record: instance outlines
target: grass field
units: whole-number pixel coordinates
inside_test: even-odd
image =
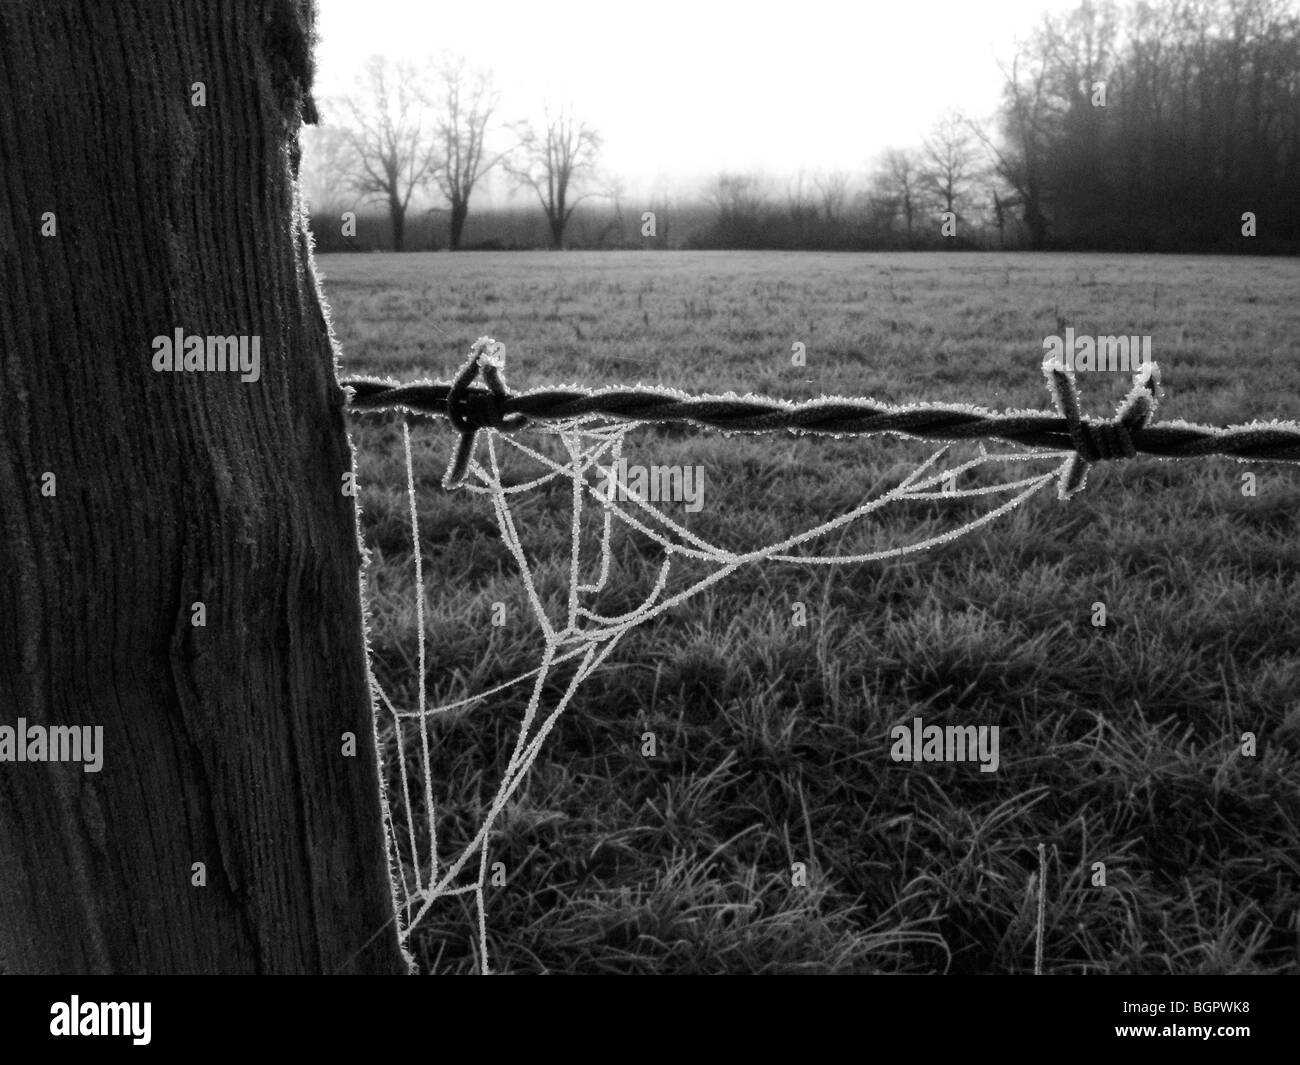
[[[1033,970],[1039,842],[1047,853],[1045,972],[1300,972],[1300,470],[1278,465],[1144,459],[1094,467],[1083,495],[1064,505],[1049,488],[1011,515],[924,555],[843,568],[777,562],[741,572],[631,634],[605,668],[585,683],[492,837],[490,860],[504,862],[509,879],[486,894],[492,969],[510,972],[1023,972]],[[1165,387],[1159,416],[1220,424],[1300,415],[1300,262],[1278,260],[1088,256],[537,253],[513,255],[323,256],[319,261],[346,372],[449,379],[480,334],[504,341],[511,386],[653,384],[804,399],[824,393],[1046,409],[1041,341],[1071,325],[1079,334],[1151,334]],[[639,428],[627,437],[629,462],[702,465],[707,492],[698,514],[659,505],[696,534],[750,549],[841,513],[899,479],[934,450],[920,441],[739,436]],[[442,422],[414,430],[431,655],[427,691],[441,704],[537,667],[542,646],[486,498],[439,487],[454,436]],[[400,421],[386,415],[354,419],[369,567],[372,648],[378,679],[398,706],[416,706],[416,627]],[[439,716],[430,731],[443,858],[471,837],[496,787],[528,694],[525,684],[474,708]],[[889,729],[914,719],[1001,727],[1001,765],[893,762]],[[569,487],[561,481],[524,497],[515,511],[547,603],[561,603],[567,586]],[[907,542],[957,525],[988,507],[959,500],[905,502],[879,521],[821,545],[839,552]],[[475,971],[477,932],[469,895],[441,901],[411,940],[425,971]],[[654,587],[660,552],[631,534],[616,539],[607,614],[629,609]],[[1123,373],[1079,374],[1087,411],[1108,414],[1130,385]],[[795,862],[806,863],[808,887],[791,885]],[[792,343],[806,345],[807,366],[791,366]],[[1241,755],[1242,733],[1258,736],[1257,755]],[[644,732],[656,735],[657,756],[641,755]],[[494,602],[507,604],[506,625],[491,624]],[[792,625],[794,603],[806,604],[807,626]],[[1257,495],[1243,495],[1245,472],[1257,475]],[[1092,624],[1095,602],[1106,604],[1106,626]]]

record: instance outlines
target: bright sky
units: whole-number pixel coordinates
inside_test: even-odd
[[[545,100],[568,103],[603,135],[602,168],[625,178],[629,192],[649,194],[657,188],[684,189],[723,170],[761,170],[775,176],[840,167],[859,174],[886,148],[916,145],[943,112],[954,105],[975,116],[989,115],[998,107],[1001,77],[995,59],[1008,56],[1015,35],[1027,35],[1044,10],[1075,8],[1079,0],[739,0],[661,0],[632,4],[617,0],[476,0],[455,4],[416,0],[319,0],[318,96],[347,92],[358,66],[371,54],[418,59],[448,48],[495,72],[503,119],[533,117]]]

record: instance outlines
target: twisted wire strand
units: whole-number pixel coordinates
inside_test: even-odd
[[[1157,364],[1148,362],[1135,373],[1133,387],[1110,420],[1081,415],[1074,371],[1049,357],[1042,367],[1057,413],[1009,410],[1001,413],[962,404],[893,405],[863,398],[829,397],[797,403],[753,395],[691,395],[672,389],[644,386],[597,389],[541,388],[512,393],[504,383],[504,347],[488,336],[473,344],[469,357],[454,381],[401,383],[368,377],[347,378],[339,383],[350,391],[349,409],[360,412],[395,410],[447,418],[461,435],[443,483],[450,490],[464,481],[478,430],[513,432],[534,421],[555,422],[595,416],[642,423],[690,423],[727,432],[759,433],[781,431],[839,436],[887,433],[934,441],[996,439],[1039,450],[1074,453],[1061,473],[1060,498],[1069,498],[1083,487],[1089,465],[1146,454],[1174,459],[1221,455],[1244,461],[1300,462],[1300,423],[1276,421],[1217,427],[1179,422],[1153,424],[1159,380]],[[488,387],[473,383],[481,373]]]

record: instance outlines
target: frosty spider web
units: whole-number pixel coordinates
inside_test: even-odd
[[[699,535],[655,508],[618,475],[627,437],[636,427],[595,414],[529,425],[530,432],[554,438],[562,457],[558,460],[511,434],[483,429],[485,460],[481,463],[472,444],[452,461],[467,477],[462,486],[490,505],[502,542],[517,567],[542,650],[538,667],[457,701],[431,705],[427,692],[425,594],[409,417],[402,426],[414,566],[419,682],[416,707],[399,709],[375,681],[377,728],[391,726],[397,739],[395,795],[389,796],[388,773],[381,773],[381,800],[388,839],[394,911],[400,942],[409,957],[410,937],[440,899],[472,894],[476,913],[480,972],[489,973],[486,894],[492,830],[538,758],[543,745],[583,684],[611,658],[623,637],[744,568],[768,561],[828,566],[871,563],[920,553],[968,534],[1009,513],[1054,482],[1063,483],[1077,457],[1074,451],[990,452],[980,443],[975,458],[946,467],[947,446],[936,450],[899,483],[842,514],[775,543],[752,550],[736,550]],[[481,824],[468,844],[445,856],[438,840],[428,724],[436,715],[491,705],[493,698],[523,684],[531,687],[510,757]],[[997,505],[954,529],[898,547],[858,553],[816,553],[817,541],[906,501],[971,499],[984,496]],[[568,482],[570,521],[566,601],[548,610],[523,544],[514,509],[525,495],[556,481]],[[610,587],[612,546],[616,529],[635,532],[663,552],[658,574],[649,593],[632,610],[602,614],[595,600]],[[956,480],[992,463],[1038,463],[1053,462],[1051,470],[1003,483],[957,489]],[[506,484],[498,452],[503,445],[541,468],[536,477]],[[572,675],[559,696],[546,700],[547,683],[560,666],[572,666]],[[671,588],[672,574],[692,568],[705,570],[703,577],[688,575],[681,588]],[[481,357],[499,357],[499,346],[485,338],[475,346]],[[406,766],[411,753],[418,755],[417,780]],[[427,832],[417,831],[419,805]],[[400,829],[393,808],[399,811],[406,830]]]

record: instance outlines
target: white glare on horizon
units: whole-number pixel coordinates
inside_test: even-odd
[[[1009,56],[1016,36],[1027,37],[1044,12],[1076,7],[1078,0],[999,0],[995,5],[947,0],[912,5],[889,0],[804,0],[796,5],[667,0],[645,7],[585,1],[557,4],[513,1],[467,5],[423,4],[404,0],[319,0],[317,96],[346,93],[367,55],[419,59],[448,49],[493,72],[501,94],[501,119],[534,118],[544,102],[568,104],[603,136],[602,172],[622,178],[631,193],[693,189],[722,170],[764,173],[775,178],[827,169],[860,174],[888,147],[915,147],[948,109],[956,107],[977,118],[991,115],[999,104],[1002,79],[996,60]],[[495,200],[505,186],[484,189]]]

